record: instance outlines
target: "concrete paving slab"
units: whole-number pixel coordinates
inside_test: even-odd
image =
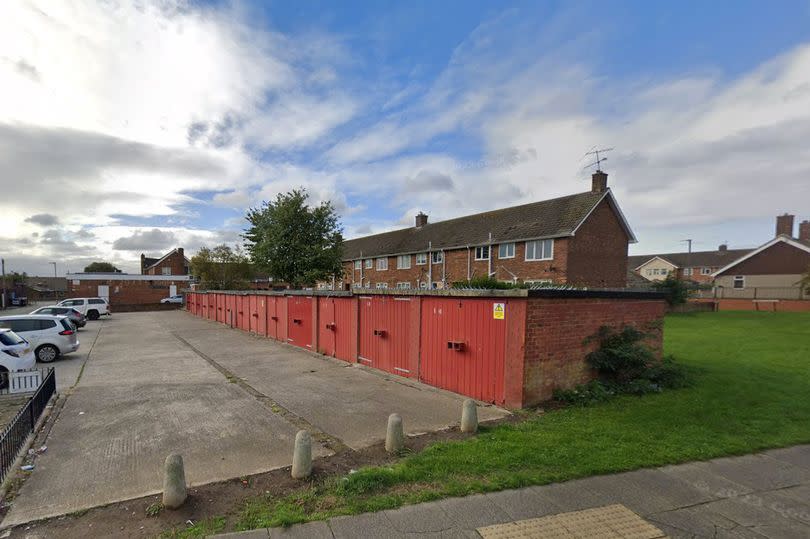
[[[373,537],[397,539],[407,537],[407,535],[394,529],[390,520],[383,513],[368,513],[359,515],[342,517],[337,517],[329,520],[329,526],[335,539],[354,539],[360,537]]]
[[[707,462],[709,470],[737,483],[758,490],[767,490],[792,486],[810,482],[810,471],[802,469],[780,460],[773,459],[763,454],[756,454],[737,457],[722,458]]]
[[[244,532],[238,532],[219,534],[213,536],[209,536],[209,539],[270,539],[270,529],[262,529],[252,530]]]
[[[162,486],[161,469],[165,457],[172,452],[180,452],[184,457],[187,481],[192,485],[227,479],[290,465],[296,428],[225,378],[204,360],[165,336],[167,331],[148,313],[131,313],[106,321],[78,385],[67,399],[47,439],[48,452],[38,457],[35,469],[22,488],[3,524],[8,526],[158,492]],[[313,451],[317,455],[327,454],[326,450],[316,444]],[[162,353],[152,352],[162,342]]]
[[[430,504],[426,505],[412,505],[393,510],[384,511],[379,514],[386,517],[395,531],[400,533],[409,534],[423,534],[432,532],[436,533],[446,530],[452,526],[448,524],[448,516],[442,509],[441,504]]]
[[[781,461],[804,469],[810,471],[810,445],[803,445],[772,450],[764,452],[767,457]]]
[[[285,528],[274,528],[268,531],[270,539],[332,539],[333,535],[331,530],[326,522],[321,521],[302,524],[298,526]]]
[[[510,517],[510,520],[522,520],[561,512],[562,508],[549,496],[543,493],[543,487],[530,487],[521,489],[505,491],[487,494],[486,497],[496,505]]]
[[[716,499],[720,499],[750,493],[753,489],[730,480],[711,471],[709,462],[695,462],[659,468],[661,472],[676,478],[698,490],[706,493]]]
[[[482,526],[515,520],[505,511],[488,495],[479,494],[462,498],[451,498],[439,501],[437,505],[444,513],[447,519],[457,528],[473,530]]]
[[[162,322],[190,344],[262,393],[321,430],[339,439],[352,448],[359,449],[384,439],[388,415],[398,413],[402,416],[407,434],[437,431],[460,422],[463,397],[392,375],[377,374],[347,363],[316,356],[311,353],[182,313],[160,313]],[[479,411],[480,421],[502,417],[509,412],[495,407],[482,407]]]

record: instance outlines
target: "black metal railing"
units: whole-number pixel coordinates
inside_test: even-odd
[[[13,465],[28,437],[34,430],[36,424],[56,390],[55,372],[53,368],[40,371],[39,381],[41,380],[39,386],[30,398],[0,434],[0,482],[4,481],[12,465]]]

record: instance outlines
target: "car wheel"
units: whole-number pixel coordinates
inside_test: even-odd
[[[49,344],[45,344],[36,349],[36,359],[41,362],[48,363],[52,362],[58,358],[59,354],[59,350],[54,346]]]
[[[91,310],[87,312],[87,318],[91,320],[97,320],[99,319],[99,315],[98,311],[94,310]]]
[[[5,367],[0,367],[0,389],[5,389],[9,387],[10,381],[10,377],[9,372]]]

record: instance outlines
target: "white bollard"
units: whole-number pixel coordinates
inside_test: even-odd
[[[301,430],[296,433],[291,476],[296,479],[302,479],[310,476],[312,469],[312,444],[310,434],[305,430]]]
[[[461,425],[461,432],[469,433],[473,433],[477,432],[478,428],[477,406],[474,400],[470,399],[466,399],[463,403]]]
[[[399,414],[394,413],[389,416],[388,421],[385,445],[386,451],[390,453],[398,453],[404,449],[404,431],[402,419]]]
[[[171,454],[165,459],[164,470],[164,478],[162,502],[164,507],[171,509],[179,508],[187,498],[186,485],[183,460],[181,455],[177,454]]]

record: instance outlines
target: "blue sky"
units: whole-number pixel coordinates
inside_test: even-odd
[[[0,251],[11,268],[41,274],[55,258],[62,268],[75,270],[87,260],[104,258],[135,272],[139,253],[156,254],[179,245],[190,251],[220,242],[238,243],[245,210],[294,187],[307,187],[314,201],[333,200],[349,237],[409,225],[419,209],[435,220],[587,190],[590,184],[582,155],[594,145],[615,147],[603,168],[640,241],[630,252],[678,251],[684,238],[694,238],[696,249],[711,249],[725,240],[735,247],[755,246],[772,236],[774,215],[788,211],[808,220],[810,160],[806,140],[810,125],[810,1],[754,2],[157,2],[117,5],[79,1],[71,8],[40,0],[15,0],[0,9],[0,84],[9,91],[0,105],[0,143],[10,150],[0,156],[0,180],[18,193],[1,202],[0,225],[5,231]]]

